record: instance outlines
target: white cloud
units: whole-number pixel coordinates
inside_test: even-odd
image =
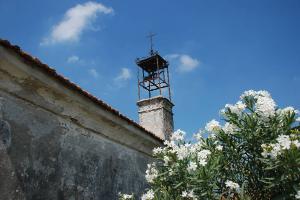
[[[192,56],[186,55],[181,55],[179,59],[180,59],[180,63],[179,70],[185,72],[191,71],[195,69],[200,64],[199,60],[196,59],[191,57]]]
[[[93,69],[89,69],[88,72],[93,78],[98,78],[99,76],[99,74],[96,69],[92,68]]]
[[[41,45],[46,45],[64,42],[71,42],[78,41],[82,33],[93,21],[99,13],[105,14],[109,14],[113,13],[113,8],[107,7],[100,3],[90,1],[83,4],[78,4],[66,11],[62,20],[52,28],[50,36],[46,38],[42,41]]]
[[[132,75],[131,76],[131,71],[127,68],[122,68],[120,73],[115,79],[115,81],[125,81],[130,79]]]
[[[194,58],[189,55],[185,54],[171,54],[166,56],[167,59],[174,60],[179,63],[177,68],[179,72],[188,72],[192,71],[198,67],[201,63],[198,59]]]
[[[75,63],[79,61],[79,57],[75,55],[68,57],[67,62],[70,63]]]

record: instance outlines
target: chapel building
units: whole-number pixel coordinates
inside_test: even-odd
[[[152,153],[153,148],[163,145],[163,140],[168,139],[173,131],[173,118],[171,96],[164,97],[164,92],[170,87],[167,75],[168,64],[157,52],[153,52],[146,58],[139,59],[135,62],[143,73],[140,77],[138,87],[150,93],[148,97],[141,99],[140,92],[138,103],[140,123],[135,122],[101,100],[93,96],[76,85],[36,58],[26,53],[6,40],[0,40],[0,200],[55,200],[83,200],[87,199],[102,200],[111,200],[118,199],[118,192],[142,194],[147,186],[144,174],[148,164],[153,160]],[[158,95],[149,96],[154,92],[160,91]]]

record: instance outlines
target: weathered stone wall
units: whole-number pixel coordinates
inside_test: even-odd
[[[140,194],[146,186],[144,175],[147,163],[151,161],[151,150],[162,143],[136,127],[103,109],[79,94],[58,83],[57,81],[38,69],[28,65],[13,53],[0,46],[0,199],[7,200],[13,199],[42,200],[54,199],[63,200],[79,200],[84,199],[107,200],[117,199],[118,192],[135,193]]]
[[[165,140],[165,139],[169,139],[172,133],[174,128],[173,123],[173,116],[172,107],[174,106],[168,99],[163,97],[164,96],[157,96],[155,97],[141,100],[137,102],[137,104],[139,108],[139,118],[140,124],[148,130],[151,131],[159,137]]]

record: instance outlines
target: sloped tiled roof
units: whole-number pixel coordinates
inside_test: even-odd
[[[133,126],[139,129],[149,135],[153,138],[161,142],[163,141],[162,139],[157,136],[153,133],[147,130],[137,123],[119,112],[119,111],[113,108],[109,105],[103,101],[97,98],[66,78],[56,72],[54,69],[43,63],[38,59],[23,51],[19,46],[13,45],[8,41],[6,40],[0,39],[0,45],[6,48],[11,50],[21,57],[24,61],[26,63],[33,67],[37,67],[45,73],[50,76],[54,78],[61,83],[67,87],[77,92],[87,98],[91,101],[95,103],[102,108],[122,119],[126,121]]]

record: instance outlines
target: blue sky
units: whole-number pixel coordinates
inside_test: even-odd
[[[269,91],[279,106],[293,106],[300,109],[300,0],[223,0],[163,1],[155,0],[149,1],[133,0],[121,1],[113,0],[91,1],[65,0],[55,1],[25,0],[0,0],[0,37],[20,46],[26,51],[37,57],[80,86],[136,121],[138,120],[136,103],[137,97],[136,71],[135,58],[148,55],[149,43],[146,36],[150,31],[158,34],[154,39],[154,48],[159,51],[162,56],[169,56],[174,107],[175,128],[179,128],[191,133],[195,132],[213,118],[219,119],[219,110],[227,103],[235,103],[243,91],[251,89],[257,90],[262,89]]]

